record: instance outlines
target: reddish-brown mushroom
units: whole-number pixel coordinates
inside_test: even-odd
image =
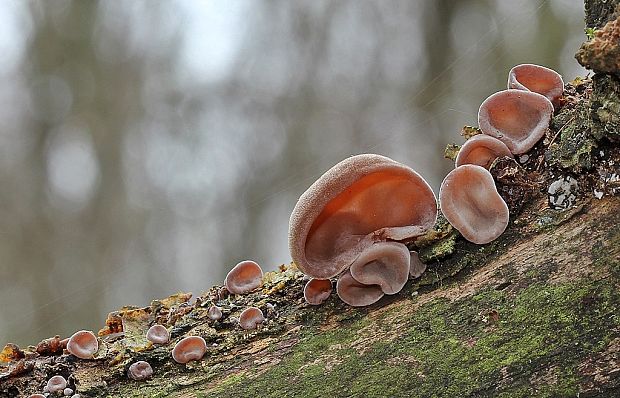
[[[508,225],[509,217],[509,209],[497,191],[493,178],[489,171],[478,165],[463,165],[451,171],[442,182],[439,197],[441,209],[447,220],[462,234],[465,239],[477,244],[485,244],[499,237]]]
[[[37,394],[32,394],[27,398],[46,398],[46,396],[42,394],[36,393]]]
[[[128,377],[134,380],[138,381],[142,381],[151,378],[153,374],[153,370],[151,366],[148,362],[144,361],[138,361],[129,366],[127,373]]]
[[[70,337],[67,343],[67,351],[71,354],[79,358],[84,359],[91,359],[98,350],[98,342],[96,336],[90,331],[81,330],[75,333]]]
[[[155,324],[149,328],[146,334],[146,338],[150,341],[155,344],[168,344],[170,337],[168,330],[164,326],[159,324]]]
[[[411,252],[410,255],[410,273],[411,277],[415,278],[419,278],[425,271],[427,267],[424,263],[420,261],[419,256],[417,252]]]
[[[63,391],[67,386],[67,382],[65,378],[64,377],[60,375],[56,375],[56,376],[51,377],[48,381],[46,385],[46,390],[50,393],[54,393]]]
[[[331,168],[301,195],[292,213],[289,228],[289,246],[293,260],[300,270],[313,278],[328,279],[337,275],[349,267],[362,252],[374,243],[389,240],[406,242],[422,234],[435,223],[437,212],[436,200],[431,188],[422,177],[410,168],[389,158],[372,154],[364,154],[348,158]]]
[[[336,286],[337,293],[341,300],[352,306],[366,306],[375,303],[384,296],[384,293],[379,285],[366,285],[361,283],[354,279],[349,270],[346,270],[338,279]]]
[[[222,318],[223,314],[221,310],[218,306],[213,305],[208,309],[207,313],[207,317],[212,320],[216,321]]]
[[[367,248],[353,263],[350,268],[350,272],[353,278],[360,283],[366,285],[378,285],[384,294],[394,294],[402,290],[408,279],[410,267],[410,252],[406,245],[396,242],[377,242]]]
[[[230,293],[237,294],[243,294],[251,291],[261,286],[262,284],[263,273],[261,267],[255,262],[248,259],[237,264],[227,275],[225,281],[225,286]]]
[[[188,336],[179,341],[172,350],[172,357],[175,362],[182,364],[188,363],[188,362],[202,359],[208,349],[205,340],[199,336]]]
[[[521,154],[526,152],[534,146],[544,135],[549,125],[553,112],[553,104],[544,96],[534,92],[518,90],[504,90],[490,96],[480,105],[478,116],[479,126],[483,133],[494,137],[505,143],[513,154]]]
[[[485,134],[479,134],[472,137],[465,142],[460,149],[456,158],[455,163],[456,167],[466,164],[475,164],[484,167],[488,169],[496,158],[506,156],[513,158],[514,157],[507,146],[503,142],[496,138]]]
[[[564,83],[560,74],[549,68],[533,64],[522,64],[514,67],[510,70],[508,80],[508,89],[514,89],[532,91],[545,96],[551,101],[556,109],[559,105],[559,101],[563,93],[564,87]]]
[[[254,307],[249,307],[243,311],[240,315],[239,320],[239,324],[243,329],[247,330],[256,329],[258,325],[264,322],[265,318],[262,311],[258,308]]]
[[[304,297],[307,302],[312,305],[319,305],[329,298],[331,294],[332,290],[332,282],[328,279],[316,279],[314,278],[309,280],[306,284],[304,288]]]

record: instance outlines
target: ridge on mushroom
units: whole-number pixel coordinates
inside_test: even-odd
[[[520,64],[512,68],[509,72],[508,83],[507,88],[530,91],[538,93],[548,98],[556,109],[559,105],[559,101],[563,93],[564,87],[564,83],[561,75],[552,69],[543,66],[532,64]]]
[[[226,288],[230,293],[237,294],[242,294],[247,293],[261,286],[262,284],[263,273],[261,267],[255,262],[250,260],[246,260],[238,263],[227,275],[224,283]]]
[[[289,246],[293,260],[300,270],[313,278],[326,279],[336,276],[349,267],[362,252],[374,243],[389,240],[406,242],[422,234],[435,223],[437,212],[436,199],[428,183],[417,173],[410,168],[389,158],[373,154],[362,154],[345,159],[327,171],[301,195],[291,215],[289,227]]]
[[[354,262],[350,268],[350,273],[355,280],[365,285],[378,285],[384,294],[394,294],[402,290],[408,279],[410,267],[410,252],[406,245],[396,242],[379,242],[375,243],[366,249]]]
[[[331,294],[332,290],[332,282],[328,279],[319,279],[311,278],[306,284],[304,288],[304,297],[307,303],[314,305],[319,305],[329,298]]]
[[[492,136],[484,134],[479,134],[472,137],[465,142],[460,149],[456,158],[455,163],[456,167],[466,164],[475,164],[484,167],[488,169],[496,158],[506,156],[513,158],[514,157],[507,146],[500,140]]]
[[[366,285],[361,283],[354,279],[349,270],[346,270],[338,279],[336,287],[337,293],[341,300],[352,306],[366,306],[375,303],[384,296],[384,293],[379,285]]]
[[[521,154],[526,152],[534,146],[544,135],[549,125],[554,110],[551,102],[544,96],[535,92],[518,90],[503,90],[488,97],[480,106],[478,114],[478,121],[481,131],[502,141],[510,150],[514,154]]]
[[[439,197],[442,212],[450,223],[454,227],[469,241],[478,244],[484,244],[490,242],[500,236],[507,227],[509,219],[509,211],[506,204],[497,191],[493,178],[489,171],[478,165],[462,165],[453,170],[446,176],[441,185]]]

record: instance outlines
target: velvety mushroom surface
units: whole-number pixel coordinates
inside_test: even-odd
[[[553,104],[544,96],[534,92],[518,90],[504,90],[490,96],[480,105],[478,116],[479,127],[483,133],[495,137],[504,143],[513,154],[521,154],[526,152],[534,146],[544,135],[549,125],[553,112]]]
[[[422,234],[435,223],[437,212],[436,200],[431,188],[422,177],[410,168],[387,157],[371,154],[364,154],[347,158],[330,169],[302,194],[292,213],[289,228],[289,246],[293,260],[302,272],[314,278],[327,279],[336,276],[349,267],[364,250],[375,242],[390,240],[406,241]]]
[[[559,101],[563,93],[564,87],[564,83],[560,74],[549,68],[533,64],[522,64],[514,67],[510,70],[508,80],[508,88],[531,91],[538,93],[545,96],[551,101],[556,109],[559,105]]]
[[[394,294],[399,292],[403,288],[407,281],[409,276],[410,262],[410,252],[406,245],[396,242],[377,242],[367,248],[354,262],[350,268],[350,273],[355,280],[366,285],[378,285],[384,294]]]
[[[441,209],[447,220],[469,241],[478,244],[484,244],[490,242],[500,236],[507,227],[509,219],[509,209],[497,191],[492,175],[485,168],[475,165],[463,165],[451,171],[442,182],[439,196]]]
[[[484,167],[488,169],[496,158],[505,156],[514,157],[507,146],[503,142],[496,138],[485,134],[479,134],[472,137],[465,142],[460,149],[456,158],[455,163],[456,167],[466,164],[474,164]]]

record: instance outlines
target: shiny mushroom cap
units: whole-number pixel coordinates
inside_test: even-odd
[[[522,154],[531,149],[544,135],[549,125],[553,112],[553,104],[544,96],[534,92],[518,90],[504,90],[490,96],[480,105],[478,116],[479,127],[483,133],[494,137],[505,143],[513,154]]]
[[[446,218],[468,241],[478,244],[484,244],[492,241],[501,235],[508,225],[509,217],[509,209],[497,191],[493,178],[489,171],[478,165],[463,165],[451,171],[442,182],[439,196],[441,209]]]
[[[263,273],[261,267],[255,262],[250,260],[246,260],[238,263],[227,275],[225,281],[225,287],[230,293],[237,294],[242,294],[247,293],[261,286],[262,284]]]
[[[367,306],[376,302],[384,296],[384,293],[379,285],[366,285],[361,283],[354,279],[349,270],[348,270],[338,277],[336,288],[337,294],[343,302],[352,306]]]
[[[460,149],[456,158],[455,163],[456,167],[466,164],[474,164],[484,167],[488,169],[496,158],[506,156],[513,158],[514,157],[507,146],[503,142],[496,138],[485,134],[479,134],[472,137],[465,142]]]
[[[79,358],[84,359],[92,359],[94,355],[98,350],[98,342],[96,336],[90,331],[83,330],[75,333],[70,337],[67,343],[67,351],[71,354]]]
[[[402,290],[408,279],[410,266],[410,252],[406,245],[396,242],[388,241],[390,242],[377,242],[367,248],[354,262],[350,268],[350,273],[355,280],[365,285],[378,285],[384,294],[394,294]]]
[[[265,318],[262,311],[258,308],[254,307],[249,307],[243,311],[240,315],[239,320],[239,324],[242,329],[248,330],[257,329],[258,325],[264,322]]]
[[[545,96],[551,101],[556,109],[559,105],[559,101],[563,93],[564,87],[564,83],[560,74],[549,68],[533,64],[522,64],[514,67],[510,70],[508,80],[508,89],[512,89],[525,90],[535,92]]]
[[[67,387],[67,383],[66,379],[62,376],[58,375],[51,377],[48,381],[46,385],[46,390],[51,393],[61,392],[62,391]]]
[[[188,362],[202,359],[206,352],[207,348],[205,340],[199,336],[188,336],[179,341],[172,350],[172,357],[175,362],[182,364],[188,363]]]
[[[155,324],[149,328],[146,334],[146,339],[155,344],[166,344],[170,341],[170,336],[168,331],[163,325]]]
[[[424,263],[420,261],[419,256],[417,252],[411,252],[410,255],[410,271],[409,271],[412,278],[419,278],[425,271],[427,267]]]
[[[221,309],[217,306],[213,305],[208,309],[207,313],[207,317],[212,320],[216,321],[222,318],[223,314]]]
[[[142,381],[151,378],[153,374],[153,370],[151,366],[148,362],[144,361],[138,361],[129,366],[127,373],[128,377],[134,380],[138,381]]]
[[[319,279],[328,279],[342,273],[369,246],[376,242],[389,240],[408,241],[422,234],[435,223],[437,212],[436,199],[428,183],[418,174],[410,168],[389,158],[373,154],[362,154],[345,159],[327,171],[301,195],[291,215],[289,227],[289,246],[293,260],[299,269],[307,275]]]
[[[306,284],[304,288],[304,297],[307,303],[314,305],[319,305],[329,298],[331,294],[332,290],[332,282],[328,279],[319,279],[311,278]]]

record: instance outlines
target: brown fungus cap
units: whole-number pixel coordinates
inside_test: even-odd
[[[366,285],[361,283],[354,279],[349,270],[348,270],[338,277],[336,288],[337,294],[343,302],[352,306],[365,306],[373,304],[383,297],[385,293],[384,293],[379,285]]]
[[[225,281],[225,287],[230,293],[237,294],[242,294],[247,293],[261,286],[262,284],[263,273],[261,267],[255,262],[250,260],[246,260],[238,263],[227,275]]]
[[[62,376],[61,375],[57,375],[50,378],[47,383],[46,386],[47,391],[51,393],[61,392],[62,391],[67,387],[67,383],[66,379]]]
[[[199,336],[188,336],[178,342],[173,349],[171,354],[175,362],[182,364],[188,363],[188,362],[202,359],[206,352],[207,348],[205,340]]]
[[[207,313],[207,317],[212,320],[216,321],[221,319],[223,315],[221,308],[217,306],[213,305],[208,309]]]
[[[514,157],[507,146],[503,142],[496,138],[485,134],[478,134],[467,140],[462,146],[459,151],[455,161],[456,167],[466,164],[474,164],[484,167],[488,169],[496,158],[506,156],[513,158]]]
[[[156,324],[149,328],[146,334],[146,339],[155,344],[168,344],[170,337],[168,330],[162,325]]]
[[[513,154],[521,154],[530,150],[544,135],[549,125],[553,112],[553,104],[544,96],[534,92],[518,90],[504,90],[490,96],[480,105],[478,116],[479,127],[483,133],[494,137],[505,143]]]
[[[71,354],[79,358],[84,359],[92,359],[94,355],[98,350],[98,342],[96,336],[90,331],[81,330],[75,333],[70,337],[67,343],[67,351]]]
[[[319,305],[329,298],[331,294],[332,290],[332,282],[328,279],[319,279],[311,278],[306,284],[304,288],[304,297],[307,303],[314,305]]]
[[[496,190],[495,183],[490,172],[481,166],[473,165],[463,165],[451,171],[442,182],[439,196],[441,209],[446,218],[468,241],[478,244],[484,244],[492,241],[501,235],[507,227],[509,219],[509,212],[508,207]]]
[[[377,242],[367,248],[354,262],[350,268],[350,273],[355,280],[365,285],[378,285],[384,294],[395,294],[402,290],[408,279],[410,267],[410,252],[406,245],[396,242]]]
[[[390,240],[408,241],[422,234],[435,223],[437,212],[436,199],[428,183],[418,174],[410,168],[389,158],[373,154],[362,154],[345,159],[327,171],[301,195],[291,215],[289,227],[289,246],[293,260],[300,270],[313,278],[326,279],[336,276],[349,267],[364,250],[375,242]]]
[[[559,105],[560,99],[563,94],[564,87],[564,83],[560,74],[549,68],[533,64],[521,64],[512,68],[509,73],[507,88],[530,91],[538,93],[545,96],[551,101],[556,109]]]
[[[151,366],[148,362],[144,361],[138,361],[129,366],[127,373],[128,377],[134,380],[138,381],[142,381],[151,378],[153,374],[153,370]]]
[[[265,318],[262,311],[258,308],[254,307],[250,307],[241,312],[239,320],[239,324],[243,329],[247,330],[256,329],[258,325],[265,321]]]

